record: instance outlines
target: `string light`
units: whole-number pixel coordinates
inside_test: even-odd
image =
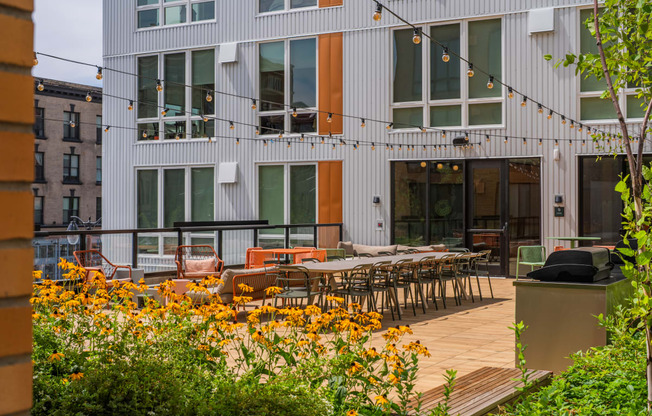
[[[282,132],[280,133],[279,134],[278,136],[280,140],[281,139],[283,138],[283,133]]]
[[[427,149],[425,145],[423,145],[423,151],[426,151]]]
[[[33,60],[33,66],[37,66],[39,62],[37,56],[35,52],[34,51]]]
[[[71,121],[70,119],[69,124],[71,128],[75,128],[76,127],[76,123],[72,120]]]
[[[422,126],[420,128],[421,132],[425,133],[426,132],[426,128]]]
[[[332,122],[332,118],[333,114],[332,113],[328,113],[328,115],[326,120],[329,124],[330,123]]]
[[[300,137],[300,141],[303,142],[304,140],[304,134],[302,133]]]
[[[386,150],[390,150],[390,147],[388,143],[386,143]]]
[[[142,134],[143,139],[144,138],[147,138],[148,136],[148,134],[146,130],[144,130]]]
[[[572,129],[576,127],[575,126],[573,119],[572,121],[571,119],[569,127]]]
[[[561,118],[561,124],[564,125],[566,124],[566,120],[565,116],[562,115]]]
[[[169,110],[168,108],[164,108],[161,113],[163,116],[167,116],[166,115]]]
[[[178,141],[180,139],[180,135],[178,133],[175,135],[175,139]]]
[[[37,87],[38,91],[43,91],[44,89],[44,82],[41,78],[41,80],[39,80]]]
[[[442,138],[446,139],[444,138],[446,138],[446,130],[443,130],[442,133]]]
[[[557,146],[559,145],[559,143],[558,139],[555,139],[554,141],[554,145]]]
[[[542,104],[538,104],[538,110],[537,110],[539,114],[543,114],[543,108]]]
[[[233,121],[229,121],[229,128],[230,130],[234,130],[235,127]]]
[[[573,145],[572,140],[569,139],[569,146],[572,146]]]
[[[87,102],[91,102],[92,100],[92,96],[90,91],[88,91],[86,96],[85,98]]]
[[[131,111],[132,111],[134,107],[134,103],[133,100],[129,100],[128,110]]]
[[[311,149],[315,150],[313,149],[315,149],[315,144],[311,142]]]
[[[207,116],[203,115],[201,117],[205,123],[208,122],[209,118]]]
[[[376,9],[373,15],[373,20],[376,21],[380,21],[382,17],[382,13],[383,7],[379,2],[376,2],[377,6],[376,5]]]
[[[104,131],[108,133],[110,129],[110,127],[108,124]]]
[[[362,118],[361,121],[361,128],[365,128],[366,127],[366,123],[364,118]]]
[[[386,128],[387,130],[391,130],[393,127],[393,123],[388,123],[390,124],[387,124]]]
[[[98,68],[96,76],[97,81],[98,80],[102,80],[103,76],[102,69],[103,68],[99,67]]]
[[[266,148],[268,144],[267,142],[268,141],[264,139],[263,142],[263,144]]]
[[[553,112],[551,109],[547,117],[549,121],[551,118],[552,120]]]
[[[207,102],[212,102],[213,98],[210,92],[211,91],[207,91],[207,94],[205,98]]]
[[[421,36],[419,27],[414,29],[414,34],[412,39],[414,44],[418,45],[419,44],[421,43]]]
[[[486,142],[489,143],[490,141],[490,137],[487,133],[485,136],[486,136]]]
[[[336,148],[336,146],[333,142],[332,147],[332,149],[335,150]]]
[[[321,137],[320,143],[323,145],[325,142],[325,141],[324,137]]]
[[[526,107],[527,105],[527,98],[528,97],[524,96],[522,101],[521,104],[522,107]]]
[[[292,116],[295,118],[298,116],[297,111],[297,109],[295,108],[293,108]]]
[[[236,145],[239,145],[240,143],[240,139],[238,138],[236,138]]]
[[[508,87],[508,98],[512,99],[514,98],[514,94],[513,89],[512,87]]]
[[[345,145],[345,141],[344,140],[340,138],[339,140],[340,146],[344,146]]]
[[[371,144],[371,149],[372,151],[375,150],[375,144],[373,141]]]
[[[252,110],[256,110],[257,109],[256,100],[257,99],[252,99],[252,103],[251,108]]]
[[[158,92],[161,92],[163,89],[162,84],[160,79],[157,79],[156,82],[156,88]]]
[[[538,141],[539,146],[542,146],[542,140],[541,137]]]
[[[487,84],[487,88],[489,89],[493,89],[494,87],[494,77],[492,76],[490,76],[488,81]]]
[[[584,138],[582,141],[582,146],[585,146],[586,145],[586,141]]]
[[[258,127],[256,127],[255,132],[256,135],[259,135],[260,133],[260,131]]]
[[[523,140],[523,145],[526,145],[527,143],[527,142],[526,138],[521,139]]]
[[[442,56],[442,60],[443,62],[447,63],[450,61],[450,57],[447,46],[446,48],[445,46]]]
[[[287,148],[290,148],[291,147],[291,143],[289,140],[287,143]]]
[[[508,142],[508,136],[505,136],[504,139],[504,143],[507,144]]]
[[[583,128],[583,126],[580,122],[578,129],[578,132],[582,132]]]
[[[474,76],[475,73],[473,68],[473,64],[471,63],[469,63],[467,72],[467,76],[470,78]]]

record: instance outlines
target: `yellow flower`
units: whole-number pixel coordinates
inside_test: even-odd
[[[272,296],[280,293],[283,291],[280,287],[276,286],[271,286],[265,289],[266,296]]]
[[[62,353],[57,352],[53,353],[48,359],[50,362],[58,361],[62,361],[60,360],[66,356]]]
[[[354,374],[358,372],[363,370],[364,368],[362,365],[356,362],[352,362],[348,370],[349,374]]]
[[[399,378],[393,374],[390,374],[388,378],[391,383],[393,384],[397,384],[399,382]]]
[[[243,283],[239,283],[238,287],[241,291],[241,293],[249,293],[253,292],[253,288],[250,286]]]
[[[358,416],[358,412],[357,411],[352,409],[353,410],[349,410],[346,414],[346,416]]]
[[[379,395],[375,397],[375,403],[378,405],[384,406],[385,405],[389,402],[388,401],[385,395]]]
[[[84,377],[84,373],[78,372],[70,375],[70,379],[75,380],[79,380]]]

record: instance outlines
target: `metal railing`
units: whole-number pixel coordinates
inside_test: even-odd
[[[193,223],[181,223],[185,225],[179,227],[127,229],[108,230],[104,229],[98,230],[90,230],[60,231],[56,230],[48,231],[38,231],[34,233],[35,240],[39,239],[55,237],[80,236],[78,250],[87,250],[87,236],[131,235],[131,266],[137,269],[139,262],[139,237],[148,234],[176,234],[178,243],[181,244],[184,240],[184,236],[195,233],[215,232],[216,236],[215,248],[219,257],[223,259],[224,249],[224,234],[231,231],[252,231],[251,247],[258,246],[261,239],[261,231],[268,230],[282,230],[283,248],[290,248],[292,235],[291,230],[299,228],[312,230],[312,241],[314,248],[319,246],[319,230],[328,227],[337,227],[338,242],[343,239],[343,223],[309,224],[280,224],[272,225],[265,221],[239,221],[241,222],[217,223],[218,225],[206,225],[202,222],[200,226],[189,225]]]

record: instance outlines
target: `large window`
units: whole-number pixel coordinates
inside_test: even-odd
[[[613,104],[610,98],[599,98],[607,88],[607,84],[605,79],[598,79],[592,75],[588,77],[580,74],[580,117],[582,121],[616,120],[617,116]],[[619,103],[624,115],[628,119],[643,119],[646,110],[640,105],[644,102],[636,97],[636,85],[628,85],[622,91],[619,96]],[[580,36],[580,53],[584,54],[588,53],[595,54],[599,53],[595,38],[586,26],[586,22],[593,19],[593,9],[580,9],[579,14]]]
[[[258,0],[259,4],[259,12],[262,13],[297,9],[309,7],[317,7],[317,0]]]
[[[96,115],[96,144],[102,144],[102,134],[103,130],[102,117],[101,115]]]
[[[45,108],[35,107],[35,121],[33,130],[36,138],[45,138],[44,126],[45,112]]]
[[[393,125],[395,129],[415,128],[419,126],[444,127],[491,126],[503,124],[502,104],[503,100],[503,92],[501,88],[487,88],[488,79],[479,73],[472,77],[467,76],[468,67],[460,64],[460,60],[453,55],[458,54],[465,56],[477,67],[487,71],[498,80],[502,77],[502,19],[489,19],[434,26],[424,26],[420,29],[439,41],[443,46],[431,42],[414,44],[412,40],[414,34],[412,28],[393,31]],[[449,56],[448,62],[442,59],[445,53]]]
[[[156,27],[160,25],[172,25],[211,20],[215,20],[215,2],[203,0],[137,0],[137,22],[138,28]]]
[[[69,197],[63,197],[63,223],[65,224],[70,222],[72,216],[79,216],[79,203],[80,197],[71,196]]]
[[[95,219],[96,221],[102,218],[102,198],[100,197],[96,197],[96,206]]]
[[[214,101],[206,99],[210,91],[211,99],[215,85],[215,51],[211,49],[142,57],[138,58],[138,70],[139,74],[138,89],[139,102],[138,107],[138,140],[160,140],[159,132],[163,132],[163,139],[174,140],[214,136],[215,120],[204,121],[204,116],[215,114]],[[163,79],[163,93],[158,93],[156,87],[156,79]],[[193,85],[192,90],[184,85]],[[164,115],[161,106],[166,110]]]
[[[35,151],[34,156],[35,154],[35,182],[45,182],[44,159],[44,152],[41,152]]]
[[[142,228],[150,228],[173,227],[175,222],[196,221],[214,221],[214,167],[185,167],[183,168],[169,168],[145,169],[137,171],[137,227]],[[153,253],[174,254],[174,250],[179,243],[175,234],[154,234],[141,237],[139,252],[144,253]],[[205,236],[206,234],[197,233],[189,237]],[[162,241],[163,247],[158,246]]]
[[[284,164],[282,165],[260,165],[258,169],[258,197],[259,219],[268,220],[270,224],[313,224],[317,222],[317,183],[316,178],[317,166],[313,164]],[[290,229],[291,237],[291,245],[313,245],[312,229],[300,228]],[[283,229],[261,231],[261,244],[272,245],[283,245]]]
[[[463,200],[464,183],[463,163],[455,161],[410,161],[392,163],[393,184],[392,193],[393,238],[395,243],[418,246],[428,244],[445,244],[450,247],[462,245],[464,228],[463,215],[464,211]]]
[[[80,118],[80,114],[77,112],[68,111],[64,111],[63,134],[63,139],[65,140],[80,141],[80,124],[79,126]]]
[[[310,38],[266,43],[259,44],[259,55],[260,120],[261,134],[279,134],[279,130],[291,131],[295,133],[312,132],[317,132],[317,51],[315,38]]]
[[[44,201],[44,197],[42,196],[34,196],[34,224],[43,224]]]
[[[98,184],[98,185],[102,183],[102,159],[99,155],[96,158],[96,184]]]
[[[63,179],[64,183],[80,183],[79,166],[79,155],[72,153],[70,154],[64,154],[63,161]]]

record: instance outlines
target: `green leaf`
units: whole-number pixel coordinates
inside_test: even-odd
[[[544,58],[546,61],[550,61],[552,59],[552,55],[548,54],[546,54],[545,56],[544,54]]]

